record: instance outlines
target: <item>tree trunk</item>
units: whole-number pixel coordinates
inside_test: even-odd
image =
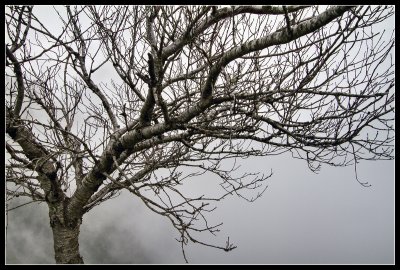
[[[52,226],[54,242],[55,259],[57,264],[82,264],[84,263],[79,251],[79,231],[80,225],[77,225],[74,229],[67,226],[62,226],[58,224],[53,227]]]
[[[70,220],[66,214],[65,216],[65,208],[63,203],[55,205],[53,204],[49,204],[50,223],[53,233],[54,246],[55,256],[55,260],[57,264],[82,264],[84,263],[83,259],[80,254],[79,249],[79,237],[81,221],[83,219],[75,220]]]

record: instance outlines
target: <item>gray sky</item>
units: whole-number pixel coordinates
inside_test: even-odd
[[[220,203],[218,208],[210,217],[211,222],[224,222],[218,237],[207,237],[203,238],[218,244],[223,244],[229,235],[231,242],[239,247],[230,252],[189,244],[186,253],[190,263],[309,264],[317,263],[322,264],[389,264],[394,263],[394,161],[361,162],[358,167],[359,177],[373,185],[367,188],[362,186],[355,180],[354,167],[338,168],[323,166],[320,174],[315,174],[310,171],[304,161],[294,160],[288,156],[257,158],[243,161],[242,165],[250,171],[261,170],[269,174],[269,168],[273,168],[274,175],[269,180],[269,187],[262,197],[252,204],[235,197],[231,197]],[[86,263],[184,263],[179,243],[173,239],[179,236],[166,219],[151,212],[137,199],[126,193],[116,199],[107,202],[94,209],[85,216],[81,227],[80,248]],[[46,204],[41,204],[39,208],[33,205],[10,212],[8,224],[7,247],[7,263],[54,263],[54,254]],[[198,177],[195,181],[205,181],[205,177]]]
[[[220,233],[215,237],[205,233],[201,239],[222,246],[228,238],[239,247],[228,253],[223,251],[192,244],[187,247],[186,255],[190,263],[302,264],[394,264],[394,161],[363,161],[358,164],[358,175],[361,181],[368,181],[372,187],[363,187],[356,180],[353,166],[340,168],[323,165],[319,174],[314,174],[309,170],[305,161],[293,159],[288,153],[277,157],[250,158],[241,162],[244,171],[268,173],[273,169],[273,176],[267,180],[269,186],[263,196],[253,203],[249,203],[237,197],[232,196],[217,204],[218,208],[208,216],[211,223],[223,222]],[[120,197],[102,204],[84,216],[80,238],[80,251],[86,263],[184,263],[179,243],[174,239],[180,237],[168,220],[148,210],[140,200],[124,192]],[[6,263],[54,263],[54,257],[52,233],[49,225],[48,210],[45,204],[31,204],[9,212],[6,253]],[[214,176],[204,175],[196,178],[193,187],[217,181]]]

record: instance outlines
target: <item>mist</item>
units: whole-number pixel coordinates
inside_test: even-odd
[[[217,204],[218,208],[209,215],[209,222],[214,225],[223,222],[221,230],[216,236],[205,234],[200,239],[223,246],[228,237],[237,248],[228,252],[189,243],[185,250],[189,263],[200,264],[208,263],[225,264],[394,264],[394,161],[362,161],[357,167],[359,178],[370,183],[372,187],[364,187],[357,182],[354,173],[354,166],[339,168],[323,166],[319,174],[311,173],[304,161],[291,159],[289,154],[277,157],[259,158],[250,158],[242,162],[243,168],[250,171],[258,170],[268,174],[273,168],[273,175],[269,180],[267,189],[261,198],[252,203],[236,197],[232,196]],[[89,264],[179,264],[184,263],[180,244],[174,239],[180,236],[167,219],[152,212],[137,198],[123,192],[118,198],[104,202],[84,216],[81,228],[80,249],[85,262]],[[6,264],[53,264],[54,260],[53,243],[46,204],[28,205],[9,212],[8,223],[6,257]],[[193,185],[198,185],[205,181],[218,181],[208,176],[200,176],[193,180]]]
[[[253,157],[238,161],[241,172],[259,172],[267,175],[273,173],[266,183],[268,187],[261,197],[250,203],[234,195],[214,204],[217,208],[207,216],[207,220],[212,225],[223,223],[216,235],[206,232],[197,236],[204,242],[224,246],[227,240],[238,247],[229,252],[191,243],[184,247],[186,256],[191,264],[394,264],[394,167],[394,161],[360,161],[357,165],[357,179],[354,165],[343,167],[333,167],[323,164],[319,173],[313,173],[308,167],[306,161],[293,158],[288,152],[279,156]],[[81,254],[86,264],[185,264],[181,246],[177,239],[181,236],[168,219],[153,212],[138,198],[124,190],[119,197],[109,200],[94,208],[84,216],[79,241]],[[31,203],[8,212],[6,219],[7,228],[5,246],[6,264],[55,264],[53,240],[46,203]],[[207,194],[220,191],[219,180],[215,175],[205,174],[189,180],[184,187],[189,192],[207,191]],[[109,80],[111,67],[106,66],[93,76],[93,81]],[[36,7],[39,16],[48,16],[49,26],[57,29],[56,18],[48,15],[46,8]],[[8,205],[8,210],[28,201],[18,197]],[[394,26],[394,15],[392,26],[386,22],[379,27],[387,27],[389,33]],[[369,182],[370,187],[365,187],[358,182]]]

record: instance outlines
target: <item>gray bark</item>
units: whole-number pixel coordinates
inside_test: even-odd
[[[60,224],[52,226],[54,242],[55,259],[57,264],[84,264],[83,259],[79,251],[79,230],[80,226],[78,225],[73,228],[67,226],[63,226]]]
[[[383,62],[394,44],[372,46],[364,60],[365,67],[358,67],[359,63],[347,58],[344,69],[340,60],[336,63],[332,58],[350,51],[346,44],[370,39],[362,37],[357,41],[350,40],[356,28],[379,22],[381,18],[373,19],[374,13],[363,18],[371,9],[365,9],[364,15],[351,6],[333,6],[321,13],[315,8],[312,16],[290,22],[289,18],[301,15],[307,6],[233,6],[218,9],[210,6],[178,11],[188,18],[167,17],[173,12],[163,7],[134,8],[130,14],[128,7],[117,8],[118,19],[110,24],[103,22],[103,12],[94,7],[88,8],[95,19],[87,30],[78,25],[79,12],[67,7],[68,21],[63,34],[58,37],[36,23],[30,25],[30,13],[24,14],[24,7],[11,13],[7,27],[15,36],[11,45],[6,44],[7,67],[6,76],[16,83],[10,83],[6,113],[7,150],[15,163],[10,162],[10,176],[5,180],[23,187],[23,191],[7,190],[7,196],[27,196],[47,203],[54,240],[55,259],[57,264],[82,264],[83,259],[79,251],[79,232],[83,215],[101,202],[113,198],[117,191],[125,189],[141,199],[154,212],[168,217],[181,235],[182,250],[187,241],[229,251],[235,247],[228,242],[225,248],[199,242],[189,234],[190,230],[215,232],[217,226],[199,230],[192,222],[204,211],[211,212],[201,201],[218,201],[240,189],[260,187],[262,182],[271,176],[258,177],[247,183],[219,169],[219,162],[232,157],[266,156],[283,148],[302,152],[311,170],[314,162],[333,164],[330,153],[342,157],[352,153],[344,148],[340,155],[336,146],[349,142],[353,148],[354,161],[360,158],[352,143],[370,151],[375,159],[392,158],[388,150],[377,151],[378,147],[392,141],[391,134],[384,140],[354,140],[363,128],[378,120],[388,126],[388,135],[392,130],[384,116],[394,110],[388,104],[395,98],[388,92],[395,86],[390,69],[378,76],[374,62]],[[174,188],[184,180],[175,169],[180,165],[197,167],[202,171],[213,172],[233,189],[217,199],[186,197]],[[251,34],[249,38],[236,32],[239,14],[262,14],[273,19],[275,15],[285,16],[285,20],[274,28],[259,29],[262,34]],[[126,93],[122,93],[124,87],[108,92],[93,79],[92,74],[108,61],[112,63],[117,73],[127,85]],[[29,40],[25,42],[27,29],[21,39],[21,26],[25,24],[26,28],[53,41],[53,46],[32,57],[28,53],[33,46]],[[156,194],[162,189],[168,197],[170,192],[183,198],[186,204],[163,206],[140,192],[149,186]],[[97,67],[89,45],[98,38],[108,53],[105,61]],[[53,67],[53,60],[62,63],[60,54],[48,54],[54,48],[69,55],[65,63],[63,91],[58,80],[59,69]],[[159,168],[173,169],[169,181],[163,179],[153,184],[146,177]],[[233,147],[232,140],[250,140],[267,144],[270,150],[248,148],[240,143]],[[364,78],[366,85],[361,95],[358,90],[360,83],[347,75],[358,70],[360,74],[373,70],[371,74]],[[91,149],[92,131],[86,132],[86,126],[104,135],[104,144]],[[330,34],[333,28],[321,29],[327,24],[339,18],[349,10],[352,14],[337,21],[338,34]],[[31,119],[30,111],[40,108],[50,119]],[[299,112],[308,110],[313,118],[307,122],[293,119]],[[90,101],[82,98],[88,87],[100,100],[98,109],[96,98]],[[310,84],[321,73],[326,73],[326,81],[320,85]],[[42,67],[35,71],[33,67],[42,55],[49,58]],[[147,67],[141,47],[144,39],[149,46]],[[337,90],[328,89],[342,77],[348,81]],[[84,129],[76,129],[74,119],[82,115]],[[252,31],[251,20],[240,19],[243,27]],[[132,37],[129,46],[122,33],[131,30]],[[310,59],[308,49],[314,50],[314,45],[318,45],[319,51]],[[70,180],[76,183],[76,191],[68,193]],[[142,20],[146,20],[145,30],[136,32]],[[207,167],[203,164],[205,159],[218,160]],[[321,110],[316,111],[314,98],[319,98]],[[219,31],[226,32],[226,40],[217,38]],[[71,69],[78,74],[80,78],[69,78]],[[119,126],[117,114],[123,116],[123,128]],[[237,64],[237,72],[230,69],[229,64]],[[211,151],[207,148],[215,142],[219,144]],[[264,108],[273,108],[277,117],[271,113]],[[257,65],[255,69],[248,68],[246,63]],[[266,49],[264,54],[248,55]],[[350,107],[350,97],[357,99]],[[313,154],[309,147],[315,147],[317,153]],[[386,83],[387,91],[379,93],[383,88]],[[65,101],[58,94],[65,93]],[[194,218],[188,222],[186,214]],[[183,20],[190,20],[186,27]],[[348,99],[349,106],[342,106]],[[150,76],[144,75],[146,68]],[[232,35],[228,32],[232,25]]]
[[[57,264],[83,264],[84,262],[82,257],[79,251],[79,235],[81,222],[82,218],[73,220],[65,213],[66,209],[65,204],[66,206],[67,200],[56,204],[49,203],[49,209],[50,225],[52,229],[53,233],[54,247],[55,255],[55,259]]]

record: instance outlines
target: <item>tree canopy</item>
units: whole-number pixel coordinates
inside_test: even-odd
[[[33,201],[45,201],[49,207],[50,224],[53,228],[57,262],[84,262],[65,251],[66,227],[74,229],[72,236],[77,239],[82,216],[94,207],[126,190],[138,197],[153,211],[168,218],[179,233],[184,256],[184,245],[189,241],[228,251],[236,247],[231,243],[215,245],[201,241],[200,232],[217,232],[220,224],[207,224],[207,213],[213,211],[216,203],[232,193],[252,202],[266,190],[265,180],[272,175],[259,172],[234,173],[240,160],[252,156],[270,156],[290,152],[293,157],[305,160],[312,171],[319,171],[321,164],[340,166],[356,165],[359,160],[393,159],[394,117],[394,32],[388,35],[381,26],[394,12],[393,6],[228,6],[101,6],[53,7],[56,25],[51,25],[43,15],[35,13],[36,6],[8,6],[6,10],[6,149],[9,156],[6,167],[7,201],[19,196],[27,196]],[[215,174],[220,179],[221,193],[216,196],[192,196],[181,191],[185,180],[205,173]]]

